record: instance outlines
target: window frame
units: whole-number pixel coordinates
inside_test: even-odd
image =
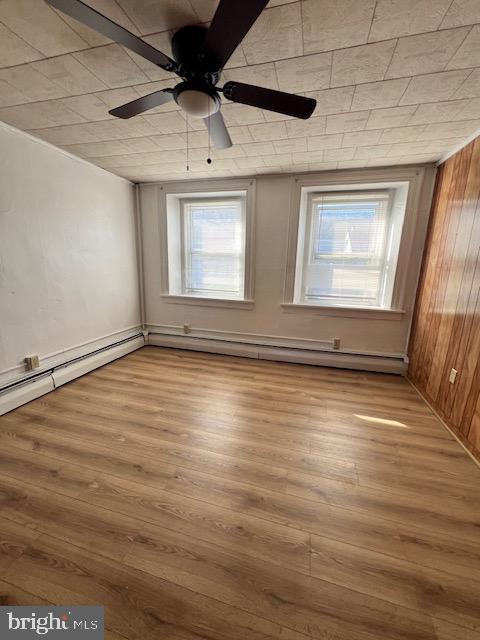
[[[344,318],[367,318],[373,320],[384,320],[401,321],[412,313],[413,300],[411,292],[416,290],[420,269],[421,258],[426,234],[434,181],[431,176],[432,166],[427,164],[355,169],[347,169],[292,176],[290,208],[287,248],[284,275],[284,290],[281,306],[283,313]],[[302,304],[298,303],[296,275],[299,255],[299,233],[308,190],[326,190],[330,191],[346,189],[380,188],[384,185],[393,186],[406,186],[407,193],[401,234],[397,234],[393,246],[396,259],[391,262],[395,272],[391,287],[391,307],[387,308],[325,306],[316,304]]]
[[[209,298],[223,300],[244,300],[245,296],[245,273],[246,267],[245,263],[246,251],[246,196],[227,196],[223,197],[215,195],[210,197],[184,197],[179,200],[180,213],[181,251],[181,295],[197,298]],[[187,286],[186,277],[188,256],[190,256],[194,253],[191,249],[188,251],[191,221],[191,214],[185,210],[188,205],[200,203],[211,203],[220,204],[234,202],[239,204],[241,227],[241,251],[238,255],[241,265],[240,275],[241,273],[242,286],[238,296],[232,291],[225,290],[221,293],[231,294],[231,297],[216,296],[214,291],[211,292],[212,295],[205,295],[200,291]],[[227,255],[236,256],[234,252],[226,253],[216,253],[215,255]]]
[[[252,178],[244,179],[204,180],[156,184],[157,217],[158,241],[160,245],[160,269],[158,276],[159,295],[165,303],[193,306],[212,307],[249,310],[254,308],[255,256],[255,220],[256,198],[256,180]],[[181,283],[178,277],[181,271],[180,240],[180,228],[173,236],[169,227],[172,221],[180,226],[179,201],[183,198],[225,198],[239,195],[245,197],[245,252],[244,275],[244,298],[225,298],[185,295],[181,294]]]
[[[300,296],[297,296],[299,303],[305,305],[347,307],[353,307],[361,309],[381,309],[386,308],[380,303],[385,296],[387,287],[386,276],[388,268],[387,249],[391,233],[391,210],[393,199],[393,189],[381,187],[375,189],[329,190],[309,191],[307,197],[304,230],[302,270],[299,285]],[[306,287],[306,276],[308,267],[314,264],[313,258],[314,230],[314,204],[313,199],[334,194],[339,196],[364,195],[371,193],[386,194],[387,198],[386,213],[385,217],[387,225],[382,248],[382,265],[380,273],[381,282],[376,300],[378,304],[361,304],[355,305],[355,301],[347,302],[347,296],[343,300],[325,296],[312,296],[308,298],[305,293]]]

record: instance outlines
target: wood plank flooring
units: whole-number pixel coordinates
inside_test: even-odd
[[[480,471],[406,381],[396,376],[320,368],[146,347],[75,381],[0,418],[0,592],[16,603],[103,604],[109,640],[480,640]]]

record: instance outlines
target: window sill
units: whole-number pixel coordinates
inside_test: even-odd
[[[188,305],[210,307],[214,307],[240,309],[254,309],[254,300],[246,299],[232,299],[212,298],[196,296],[162,294],[161,297],[164,301],[168,303]]]
[[[281,307],[284,312],[291,313],[311,313],[322,316],[341,317],[361,319],[401,320],[405,317],[405,310],[375,308],[327,306],[308,304],[286,303],[282,303]]]

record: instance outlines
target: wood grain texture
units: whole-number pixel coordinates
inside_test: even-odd
[[[408,375],[415,385],[476,457],[480,460],[480,137],[450,158],[439,167],[425,254],[416,305],[409,351],[410,359]],[[458,373],[454,384],[449,383],[449,374],[453,367]]]
[[[411,387],[397,376],[336,370],[147,347],[75,381],[0,418],[0,593],[14,603],[104,604],[109,640],[446,640],[457,639],[480,640],[478,604],[480,593],[480,471]]]

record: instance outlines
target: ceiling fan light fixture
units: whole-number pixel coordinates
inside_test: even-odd
[[[176,98],[177,104],[190,116],[194,118],[206,118],[214,114],[219,110],[220,104],[219,98],[203,91],[196,89],[185,89],[178,94]]]

